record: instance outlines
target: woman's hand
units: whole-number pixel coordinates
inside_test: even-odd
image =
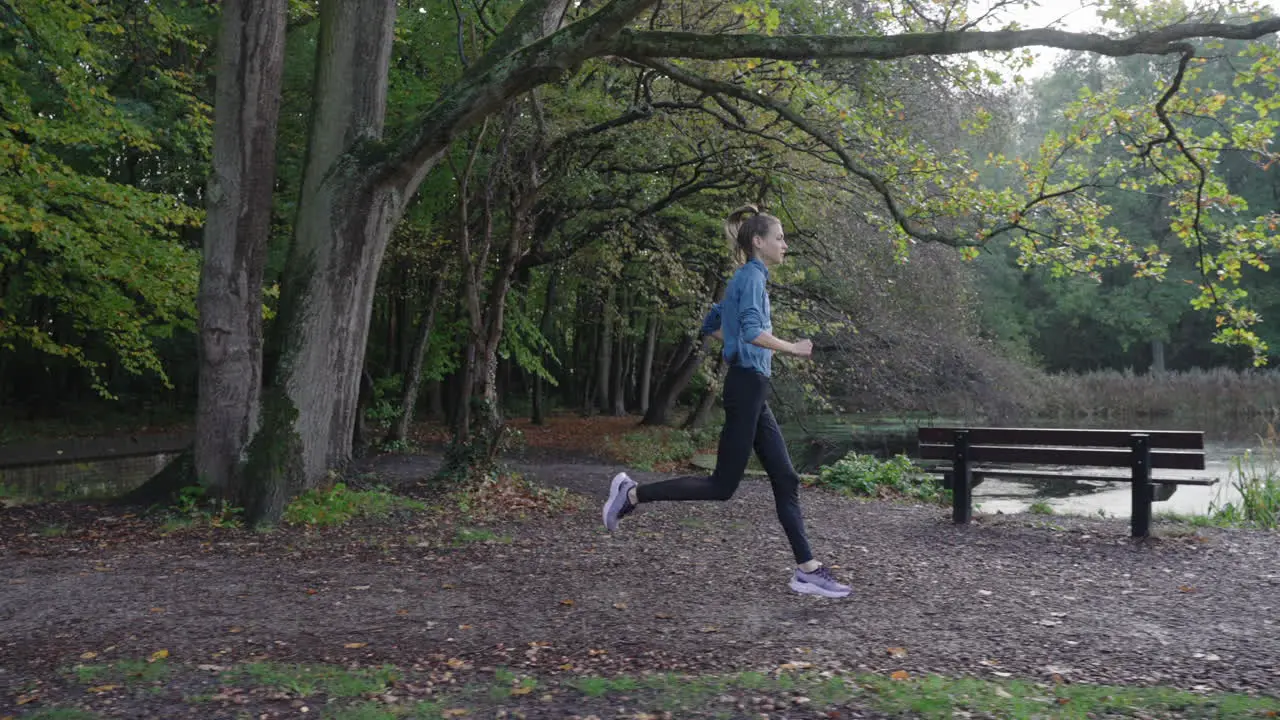
[[[792,343],[791,354],[801,357],[809,357],[812,355],[813,347],[812,341],[808,339],[803,339],[793,343]]]

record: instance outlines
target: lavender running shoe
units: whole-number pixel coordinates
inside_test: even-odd
[[[619,520],[629,514],[635,509],[636,505],[629,500],[629,491],[638,484],[624,473],[619,473],[613,478],[609,496],[602,509],[603,522],[609,531],[617,530]]]
[[[793,577],[790,582],[790,588],[798,593],[816,595],[833,598],[840,598],[849,595],[852,588],[837,582],[826,566],[821,566],[811,573],[805,572],[797,568]]]

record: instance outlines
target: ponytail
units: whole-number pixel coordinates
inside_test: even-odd
[[[774,216],[761,212],[756,205],[748,204],[734,210],[725,221],[724,228],[736,260],[740,264],[750,260],[754,255],[754,237],[767,235],[773,223],[779,222]]]

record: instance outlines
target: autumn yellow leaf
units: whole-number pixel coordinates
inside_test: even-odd
[[[403,608],[396,610],[396,614],[400,616],[404,616],[409,614],[409,610]]]
[[[91,660],[97,657],[99,653],[92,651],[83,652],[79,659],[86,660]]]
[[[101,685],[88,688],[87,692],[96,693],[102,693],[109,692],[118,688],[118,685],[110,684],[105,685]]]
[[[612,604],[614,608],[620,610],[624,610],[628,608],[627,604],[622,602]]]
[[[530,694],[533,688],[534,687],[525,685],[527,686],[516,687],[511,689],[510,694],[514,696],[518,696]]]
[[[899,647],[888,647],[887,650],[888,655],[895,658],[902,658],[907,656],[907,652],[905,648]]]
[[[907,671],[899,670],[892,673],[891,676],[892,679],[900,681],[910,679],[910,675]]]
[[[574,605],[574,600],[570,599],[564,599],[560,601],[560,605],[570,606]]]
[[[467,667],[467,663],[461,659],[455,658],[450,658],[446,663],[450,668],[457,669],[461,669]]]
[[[469,710],[465,708],[452,708],[450,709],[446,709],[441,712],[441,715],[445,717],[461,717],[469,714]]]
[[[367,646],[367,642],[348,642],[343,645],[344,648],[351,649],[355,649],[362,648]]]
[[[148,662],[153,663],[165,659],[169,657],[169,651],[166,649],[162,649],[154,652],[151,655]]]

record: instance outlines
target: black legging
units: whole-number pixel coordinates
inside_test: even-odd
[[[728,371],[723,392],[723,401],[726,419],[720,435],[716,468],[710,476],[687,476],[639,486],[636,495],[640,502],[699,500],[729,500],[739,487],[753,447],[771,481],[778,516],[792,548],[797,564],[809,562],[813,558],[805,533],[798,495],[800,480],[792,465],[782,434],[766,401],[769,388],[769,378],[753,370],[734,366]]]

